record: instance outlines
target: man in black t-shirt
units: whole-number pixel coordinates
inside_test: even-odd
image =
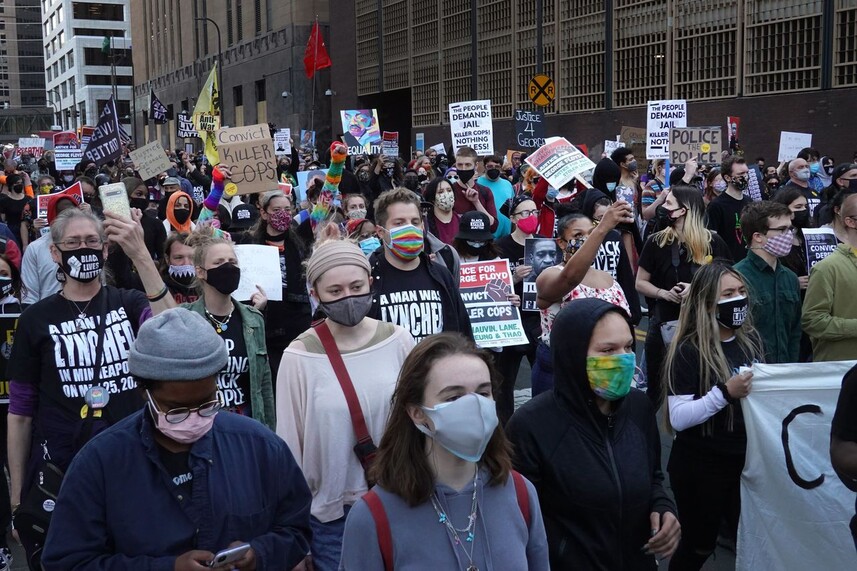
[[[857,492],[857,366],[854,366],[844,377],[831,427],[831,435],[830,454],[833,467],[842,482],[849,490]],[[857,514],[851,520],[850,527],[857,549]],[[855,502],[855,511],[857,511],[857,502]]]
[[[726,243],[731,253],[732,260],[736,262],[743,260],[746,255],[746,245],[740,226],[740,218],[743,208],[753,201],[743,193],[749,186],[749,169],[745,160],[741,157],[733,155],[724,159],[721,168],[722,176],[728,185],[726,190],[712,201],[708,208],[707,227],[718,234]]]

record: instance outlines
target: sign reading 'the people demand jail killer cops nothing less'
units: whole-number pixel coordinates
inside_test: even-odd
[[[466,146],[474,149],[479,156],[494,155],[492,113],[490,99],[449,104],[450,126],[454,151],[457,153],[459,148]]]

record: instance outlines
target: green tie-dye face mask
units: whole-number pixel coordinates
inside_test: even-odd
[[[617,400],[626,396],[630,390],[635,371],[636,359],[634,352],[603,356],[587,357],[586,366],[589,383],[591,388],[596,395],[606,400],[611,401]]]

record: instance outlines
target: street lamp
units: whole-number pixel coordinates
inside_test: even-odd
[[[222,72],[223,68],[222,53],[221,32],[218,24],[213,19],[206,17],[195,18],[196,21],[203,21],[210,22],[216,28],[218,47],[218,58],[217,62],[218,70],[218,81],[219,87],[218,89],[221,93],[224,88]],[[222,114],[222,97],[219,97],[221,102],[221,116]]]

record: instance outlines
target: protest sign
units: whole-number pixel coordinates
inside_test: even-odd
[[[453,152],[457,152],[460,147],[467,146],[473,148],[479,156],[491,155],[494,153],[493,140],[493,129],[491,105],[490,99],[449,104],[450,127],[452,136],[452,144]]]
[[[80,162],[83,155],[83,151],[80,147],[75,131],[55,133],[53,137],[54,149],[54,157],[55,167],[57,171],[74,170],[75,166]]]
[[[177,115],[177,120],[176,124],[177,128],[177,138],[184,138],[199,137],[198,133],[195,129],[191,115],[189,112],[182,112]]]
[[[516,140],[519,148],[533,149],[543,146],[545,143],[544,124],[545,116],[543,112],[539,111],[533,111],[515,110],[516,132]]]
[[[811,271],[812,267],[835,251],[838,245],[838,241],[832,228],[820,228],[816,229],[804,228],[802,230],[804,237],[807,262],[807,272]]]
[[[290,156],[292,152],[290,140],[291,136],[289,128],[283,128],[275,130],[273,139],[274,145],[274,152],[277,157]]]
[[[10,380],[7,371],[7,365],[11,356],[14,338],[20,314],[9,313],[9,314],[0,315],[0,404],[9,405],[9,392]]]
[[[782,131],[781,130],[778,154],[778,161],[790,161],[796,158],[799,151],[806,147],[810,147],[812,142],[812,134]]]
[[[390,132],[384,131],[382,134],[382,155],[389,157],[398,157],[399,153],[399,132]]]
[[[120,158],[122,154],[122,147],[119,130],[118,114],[115,101],[112,95],[103,108],[97,125],[88,143],[84,148],[83,156],[86,161],[95,163],[98,167]]]
[[[490,261],[461,263],[460,272],[460,293],[469,314],[473,330],[474,339],[479,347],[500,347],[527,344],[528,341],[521,322],[519,310],[508,299],[508,295],[513,294],[513,284],[508,259]]]
[[[266,123],[249,126],[219,129],[216,134],[217,147],[221,164],[231,169],[232,181],[238,188],[237,194],[242,195],[277,189],[276,161],[269,127]]]
[[[439,143],[430,147],[432,149],[438,154],[446,154],[446,150],[443,144]]]
[[[616,141],[610,140],[604,140],[604,152],[608,157],[616,150],[622,146],[622,142],[617,139]]]
[[[547,144],[541,147],[526,158],[526,162],[536,170],[540,175],[546,179],[553,188],[558,189],[570,181],[580,173],[596,167],[592,161],[564,138],[553,138],[548,140]]]
[[[677,127],[686,127],[687,107],[685,100],[662,100],[648,102],[647,121],[647,136],[646,159],[670,159],[669,151],[670,129]]]
[[[299,200],[301,201],[305,200],[307,195],[306,193],[309,183],[315,178],[319,178],[323,181],[325,180],[328,169],[317,169],[309,171],[298,171],[297,176],[298,187],[296,190]]]
[[[348,155],[369,154],[379,154],[381,150],[381,133],[376,109],[359,109],[357,110],[344,110],[340,111],[341,122],[343,134],[342,139],[348,148]]]
[[[727,129],[727,136],[729,145],[729,149],[734,151],[738,149],[739,141],[739,137],[740,117],[736,116],[728,116],[726,125]]]
[[[253,294],[257,292],[257,285],[263,289],[269,301],[282,301],[282,278],[278,248],[274,246],[260,245],[251,245],[234,245],[235,252],[241,272],[241,278],[237,290],[231,295],[239,301],[249,301]]]
[[[696,158],[699,165],[708,164],[720,164],[720,155],[722,147],[721,127],[692,127],[688,128],[670,128],[669,143],[670,163],[675,166],[682,165],[692,158]]]
[[[42,195],[41,194],[36,197],[37,201],[37,218],[47,219],[47,210],[49,202],[60,196],[72,196],[76,199],[78,204],[84,203],[82,186],[80,182],[76,182],[62,191],[57,193]]]
[[[19,138],[14,157],[20,157],[26,154],[32,156],[37,159],[41,158],[45,144],[45,139],[36,137],[37,138]]]
[[[415,147],[417,151],[421,152],[425,152],[425,138],[424,133],[416,133],[415,140]]]
[[[172,165],[159,141],[154,141],[146,145],[130,152],[130,156],[141,179],[146,180],[168,170]]]
[[[84,150],[88,145],[90,141],[95,130],[95,127],[87,126],[83,126],[80,130],[80,147]]]
[[[757,364],[753,366],[752,391],[741,403],[747,437],[746,460],[741,478],[741,510],[736,563],[736,571],[788,571],[857,569],[857,554],[848,523],[854,513],[856,496],[842,484],[832,468],[829,452],[831,424],[844,374],[856,363],[839,361],[774,365]]]
[[[645,128],[628,126],[623,126],[620,131],[620,141],[624,147],[630,148],[633,152],[635,156],[641,158],[645,156],[646,152],[647,132]]]
[[[554,240],[550,238],[529,238],[525,240],[524,264],[532,267],[532,272],[524,279],[523,286],[522,311],[538,311],[536,304],[536,279],[546,268],[556,265],[562,261],[562,253]]]

